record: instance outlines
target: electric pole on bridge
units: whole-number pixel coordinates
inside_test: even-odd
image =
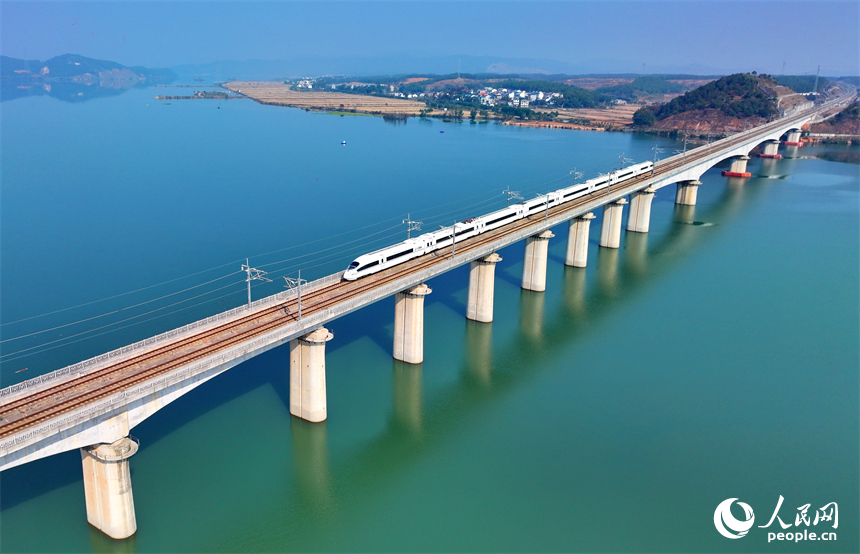
[[[241,266],[241,270],[246,272],[247,276],[246,278],[247,288],[248,305],[250,308],[251,302],[251,280],[258,280],[270,282],[272,280],[265,277],[268,272],[250,267],[248,258],[246,258],[246,264]]]
[[[285,280],[287,289],[297,288],[297,319],[301,321],[301,287],[303,283],[307,284],[307,281],[301,278],[301,272],[299,269],[297,278],[283,277]]]
[[[416,229],[416,231],[421,229],[422,221],[412,221],[409,214],[407,214],[407,218],[401,221],[407,225],[407,239],[411,238],[411,231]]]
[[[524,198],[520,195],[520,191],[511,191],[509,186],[503,192],[504,195],[506,195],[506,206],[510,207],[509,206],[511,200],[523,199]]]
[[[651,148],[654,150],[654,156],[652,168],[651,173],[652,178],[653,176],[655,171],[655,167],[658,160],[658,154],[664,152],[664,149],[656,146],[655,146]]]

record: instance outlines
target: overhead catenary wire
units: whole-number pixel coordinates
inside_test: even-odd
[[[4,327],[79,308],[122,297],[158,287],[226,267],[240,263],[246,258],[240,258],[233,261],[215,266],[179,277],[174,278],[155,284],[149,285],[129,291],[67,307],[31,316],[8,322],[0,323],[0,327]],[[396,220],[398,218],[388,218],[378,222],[330,236],[301,243],[289,247],[260,254],[253,257],[260,257],[274,253],[292,249],[341,236]],[[185,289],[185,291],[208,284],[208,282]],[[221,279],[228,277],[232,274],[222,275]]]
[[[231,276],[236,272],[234,272],[195,286],[187,288],[183,290],[168,294],[158,298],[149,300],[133,305],[107,312],[98,315],[46,329],[6,339],[0,340],[0,344],[17,340],[37,335],[89,321],[101,318],[138,307],[189,291],[218,281]]]
[[[296,260],[318,255],[320,253],[329,251],[334,249],[343,248],[344,246],[365,240],[373,236],[393,230],[401,227],[400,223],[377,232],[343,243],[331,247],[281,260],[264,264],[260,264],[259,267],[270,267],[282,263]]]
[[[334,263],[334,258],[341,254],[337,251],[321,257],[321,253],[330,252],[400,228],[402,221],[399,223],[368,235],[317,251],[258,266],[267,267],[278,274],[285,274],[302,264],[293,264],[286,267],[274,267],[287,262],[301,260],[313,256],[314,265],[300,267],[307,270]],[[203,283],[136,304],[87,318],[46,329],[0,341],[0,343],[18,340],[101,318],[155,302],[190,291],[228,277],[235,273],[231,273]],[[1,356],[0,359],[16,359],[7,357],[13,356],[62,341],[66,344],[71,344],[67,339],[90,334],[99,330],[104,329],[196,299],[233,285],[231,284],[162,307],[93,329]],[[486,196],[487,192],[483,192],[420,210],[418,213],[423,213],[458,203],[457,209],[429,216],[429,222],[449,219],[452,214],[462,213],[498,201],[496,192],[480,201],[463,206],[462,201]],[[232,262],[152,285],[74,306],[6,323],[5,325],[27,321],[144,291],[231,265],[237,262]],[[400,218],[388,218],[362,227],[260,254],[255,257],[260,257],[297,248],[347,235],[392,221],[398,221]],[[526,190],[544,187],[568,178],[566,174],[556,178],[529,186]],[[131,324],[135,325],[196,307],[199,303]],[[384,236],[366,243],[369,249],[372,244],[388,242],[397,236],[392,232],[390,236]],[[131,326],[131,325],[105,331],[96,335],[89,335],[78,340],[85,340]],[[218,299],[211,299],[204,302],[211,302]]]
[[[117,309],[49,328],[6,339],[0,340],[0,344],[13,341],[94,320],[148,304],[187,292],[232,276],[236,272],[232,272],[209,281],[136,304]],[[230,263],[217,266],[181,277],[176,278],[157,284],[144,287],[131,291],[96,300],[70,307],[10,322],[3,325],[9,325],[86,306],[150,289],[211,271],[244,261],[240,259]],[[328,239],[396,220],[396,218],[389,218],[348,232],[318,239],[283,249],[281,251]],[[380,233],[376,232],[356,239],[345,244],[359,242]],[[397,227],[393,226],[383,232]]]
[[[241,261],[240,259],[226,264],[223,264],[180,277],[175,278],[156,284],[146,286],[141,288],[107,297],[60,309],[0,324],[0,326],[5,326],[27,321],[54,314],[94,304],[132,294],[157,287],[218,269],[232,265]]]
[[[10,356],[66,340],[67,339],[85,335],[94,331],[105,329],[112,326],[157,312],[218,291],[233,286],[238,283],[232,283],[187,299],[136,315],[122,320],[84,331],[62,338],[19,350],[8,354],[0,355],[0,359],[4,359]],[[244,280],[237,282],[244,284]]]
[[[124,329],[152,321],[171,315],[186,311],[190,309],[212,303],[236,295],[238,292],[232,292],[227,294],[175,310],[113,329],[108,330],[92,335],[75,340],[66,342],[24,354],[16,355],[23,351],[18,351],[8,354],[8,358],[4,360],[4,363],[31,356],[94,338]],[[39,348],[48,344],[46,343],[33,348]],[[115,322],[115,324],[123,322]]]

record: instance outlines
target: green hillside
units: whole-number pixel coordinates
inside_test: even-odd
[[[596,89],[596,92],[610,95],[615,98],[619,98],[629,102],[634,102],[639,98],[651,94],[663,94],[678,93],[683,91],[684,87],[680,84],[671,82],[656,76],[642,76],[636,78],[629,83]]]
[[[740,118],[756,117],[771,118],[778,114],[774,100],[759,87],[760,79],[765,79],[772,84],[771,78],[744,73],[726,76],[684,94],[663,105],[643,108],[634,113],[634,125],[648,126],[677,114],[699,110],[714,109],[729,117]]]

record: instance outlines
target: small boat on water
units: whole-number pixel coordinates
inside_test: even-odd
[[[29,368],[24,368],[19,370],[18,370],[14,373],[19,373],[24,371],[28,369]]]
[[[345,145],[347,144],[345,140],[341,142],[342,147],[343,146],[347,146]]]

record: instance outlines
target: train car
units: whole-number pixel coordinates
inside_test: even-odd
[[[351,281],[383,270],[422,255],[451,245],[490,230],[498,228],[528,216],[539,213],[557,205],[562,204],[642,174],[652,169],[653,163],[649,161],[627,167],[617,171],[504,208],[486,215],[456,223],[450,227],[446,227],[358,257],[352,262],[344,273],[343,278]]]
[[[521,204],[516,204],[480,217],[483,227],[483,231],[491,230],[502,226],[517,220],[523,216],[525,207]]]
[[[609,186],[609,175],[604,175],[597,178],[588,181],[589,185],[589,192],[593,192],[605,188]]]
[[[383,270],[413,258],[424,253],[423,249],[417,247],[422,243],[415,238],[357,257],[349,266],[342,277],[346,280],[354,280]]]

